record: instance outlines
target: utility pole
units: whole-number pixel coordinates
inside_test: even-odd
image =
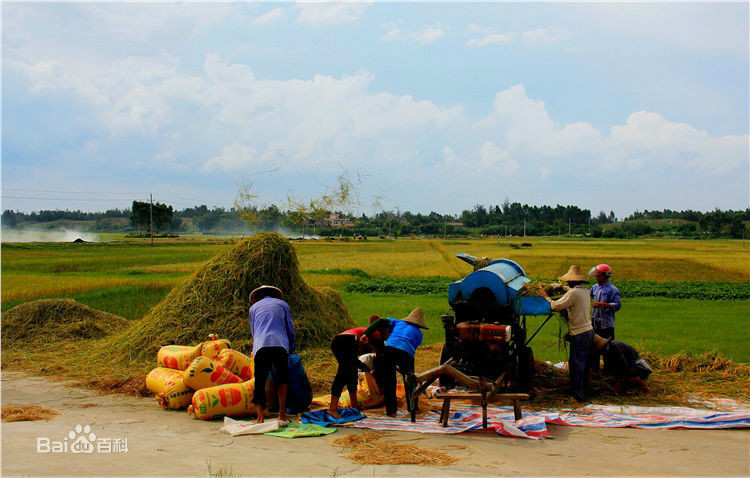
[[[570,237],[571,233],[571,219],[569,216],[569,230],[568,234]]]
[[[523,237],[526,237],[526,219],[524,216],[523,231]]]
[[[153,198],[151,193],[150,195],[150,230],[151,246],[153,246]]]

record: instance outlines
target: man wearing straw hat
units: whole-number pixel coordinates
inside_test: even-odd
[[[577,265],[572,265],[567,273],[558,279],[567,282],[569,289],[559,300],[552,300],[542,289],[539,294],[550,303],[553,311],[567,310],[570,340],[569,369],[572,394],[577,401],[585,401],[586,374],[589,364],[589,357],[591,352],[594,334],[593,328],[591,323],[590,298],[589,290],[583,285],[589,282]]]
[[[288,355],[295,351],[295,333],[290,310],[288,305],[283,299],[283,292],[274,286],[264,285],[251,291],[250,298],[249,320],[253,337],[253,349],[255,384],[253,402],[256,406],[258,413],[257,423],[263,423],[266,404],[265,385],[272,366],[276,369],[277,389],[279,404],[279,420],[287,421],[286,410],[286,403],[288,384]]]
[[[376,355],[374,368],[378,384],[383,387],[385,402],[386,414],[395,418],[397,411],[396,386],[396,367],[398,366],[406,384],[406,377],[414,373],[414,355],[417,348],[422,342],[422,333],[420,329],[429,329],[425,324],[422,308],[416,308],[406,317],[400,320],[391,318],[379,319],[372,323],[365,333],[368,337],[377,331],[386,330],[386,339],[382,354]]]

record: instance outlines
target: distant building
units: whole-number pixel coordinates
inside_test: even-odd
[[[449,225],[459,227],[463,227],[464,225],[464,223],[462,222],[447,222],[446,225]]]
[[[354,223],[346,217],[342,217],[337,214],[330,214],[326,221],[330,227],[354,227]]]

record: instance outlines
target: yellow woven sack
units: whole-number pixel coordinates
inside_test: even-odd
[[[156,395],[161,392],[166,382],[173,381],[182,380],[184,372],[181,371],[163,367],[157,367],[150,372],[146,377],[146,388]]]
[[[180,370],[186,370],[192,361],[197,357],[201,355],[202,344],[198,344],[197,346],[190,347],[192,346],[169,345],[161,347],[157,355],[157,360],[158,366],[168,368]]]
[[[183,380],[187,386],[196,391],[207,388],[228,383],[239,383],[243,381],[227,369],[206,357],[199,357],[193,360],[188,368],[184,373]]]
[[[214,334],[209,336],[212,340],[203,343],[201,354],[202,356],[207,357],[212,360],[216,358],[222,350],[228,349],[231,345],[230,341],[226,339],[222,339],[218,340],[218,336]]]
[[[374,376],[370,373],[360,373],[357,391],[357,398],[359,403],[362,408],[376,408],[383,405],[384,401],[384,396],[377,385]],[[341,395],[339,401],[339,407],[346,408],[351,407],[351,400],[348,390],[345,389]],[[326,395],[313,398],[312,404],[325,407],[330,406],[330,395]]]
[[[216,360],[219,364],[241,378],[244,381],[250,380],[254,374],[254,363],[252,358],[235,350],[229,349],[223,349],[219,354]]]
[[[192,403],[188,408],[188,413],[198,419],[209,420],[225,416],[234,417],[256,416],[257,412],[252,400],[254,393],[254,379],[246,382],[226,384],[199,390],[193,396]]]
[[[166,382],[161,392],[156,395],[156,401],[162,408],[180,410],[187,408],[190,404],[192,400],[194,392],[184,384],[182,378],[171,380]]]

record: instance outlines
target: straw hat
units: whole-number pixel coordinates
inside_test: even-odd
[[[569,282],[590,282],[587,278],[581,271],[579,265],[571,265],[568,272],[559,278],[559,280]]]
[[[261,299],[257,297],[261,291],[269,291],[263,297],[267,296],[271,296],[279,299],[283,299],[283,292],[278,288],[273,286],[267,285],[263,285],[251,291],[250,298],[250,303],[251,305]]]
[[[593,348],[595,352],[599,351],[607,345],[612,339],[610,338],[604,338],[599,335],[595,333],[594,335],[593,342]]]
[[[421,308],[416,308],[412,310],[408,316],[402,319],[404,322],[408,322],[415,325],[420,328],[427,329],[429,328],[425,324],[424,319],[423,312]]]

